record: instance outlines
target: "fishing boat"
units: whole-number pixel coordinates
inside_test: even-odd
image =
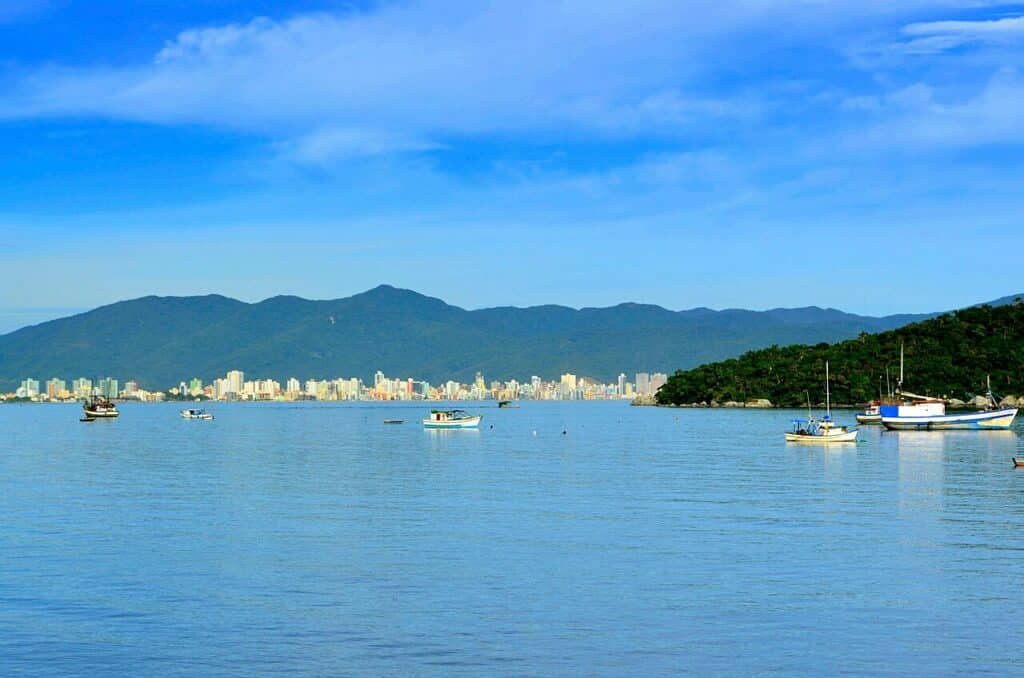
[[[204,409],[188,408],[190,409],[184,409],[180,411],[180,416],[183,418],[193,420],[210,420],[214,419],[214,415],[205,411]]]
[[[429,418],[423,420],[423,425],[426,428],[437,429],[458,429],[477,428],[482,418],[482,415],[471,415],[463,410],[432,410]]]
[[[867,404],[863,412],[855,416],[856,421],[860,424],[873,425],[881,425],[881,404],[894,402],[894,396],[891,385],[888,366],[885,371],[885,375],[884,379],[887,393],[883,396],[882,387],[882,377],[879,375],[879,398]]]
[[[86,419],[105,418],[115,418],[119,416],[119,412],[113,402],[107,398],[102,396],[94,396],[84,402],[83,407]]]
[[[873,402],[868,404],[863,412],[855,416],[856,421],[860,424],[881,424],[881,402]]]
[[[1006,430],[1010,428],[1018,412],[1018,408],[995,408],[966,413],[946,414],[945,401],[904,392],[900,395],[907,400],[899,404],[881,406],[882,424],[888,430]]]
[[[848,430],[845,426],[838,425],[832,420],[830,408],[829,365],[826,361],[826,415],[820,420],[813,419],[810,409],[810,400],[808,395],[808,416],[806,420],[794,420],[792,431],[785,433],[785,442],[820,444],[855,443],[859,432],[857,429]]]
[[[901,360],[900,377],[897,390],[899,402],[881,405],[881,423],[888,430],[1006,430],[1010,428],[1018,412],[1017,407],[1003,408],[998,407],[989,382],[987,392],[989,408],[973,412],[946,414],[946,402],[941,399],[909,393],[902,390],[903,378],[903,349],[901,345]]]

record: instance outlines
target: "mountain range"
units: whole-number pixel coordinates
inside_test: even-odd
[[[28,327],[0,336],[0,388],[11,391],[25,378],[114,376],[135,379],[144,389],[164,388],[194,376],[207,381],[237,368],[254,378],[326,378],[356,376],[369,380],[378,368],[393,377],[413,377],[437,383],[449,379],[470,381],[479,370],[489,379],[555,378],[564,371],[612,382],[620,372],[665,371],[690,368],[772,345],[829,342],[896,328],[938,314],[908,314],[873,317],[814,307],[762,311],[694,309],[675,311],[652,305],[625,303],[611,307],[574,309],[555,305],[467,310],[412,291],[384,285],[350,297],[327,301],[278,296],[253,304],[218,295],[187,297],[147,297],[111,304],[87,312]]]

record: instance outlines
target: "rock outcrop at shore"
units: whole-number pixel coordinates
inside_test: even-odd
[[[769,399],[761,399],[754,399],[746,402],[730,401],[719,403],[716,401],[685,404],[676,406],[674,405],[665,405],[672,407],[697,408],[745,408],[768,409],[775,407]],[[631,405],[636,406],[659,406],[654,396],[638,396],[631,401]]]

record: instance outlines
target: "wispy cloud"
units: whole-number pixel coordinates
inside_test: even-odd
[[[267,136],[288,150],[293,158],[318,163],[327,158],[436,148],[448,139],[488,135],[595,136],[626,138],[671,138],[721,129],[722,122],[741,125],[759,115],[767,104],[755,91],[721,84],[721,69],[758,70],[744,45],[767,49],[774,42],[800,47],[875,17],[893,14],[891,3],[872,0],[823,3],[801,0],[723,0],[717,3],[641,0],[632,3],[530,0],[469,3],[441,0],[377,4],[372,10],[308,14],[280,21],[260,17],[248,22],[182,31],[145,63],[115,68],[42,68],[26,76],[0,98],[0,117],[93,116],[163,124],[197,124],[236,129]],[[924,0],[910,0],[906,6],[925,6]]]
[[[908,54],[932,54],[974,43],[1007,44],[1024,41],[1024,17],[1005,17],[997,19],[972,21],[950,20],[913,23],[903,27],[901,32],[912,39],[898,44],[898,50]]]

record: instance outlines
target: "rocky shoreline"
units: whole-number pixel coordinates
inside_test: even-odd
[[[793,408],[776,407],[769,399],[754,399],[746,402],[728,401],[720,403],[715,401],[673,405],[659,405],[654,396],[638,396],[631,401],[631,406],[646,406],[701,409],[716,408],[793,409]],[[966,401],[954,398],[945,399],[948,410],[975,410],[988,408],[990,404],[988,399],[984,396],[975,396],[972,400]],[[1024,407],[1024,397],[1011,396],[1003,397],[997,405],[1002,408]],[[866,404],[855,405],[851,404],[833,404],[833,409],[862,409]],[[814,407],[824,407],[822,402]]]

